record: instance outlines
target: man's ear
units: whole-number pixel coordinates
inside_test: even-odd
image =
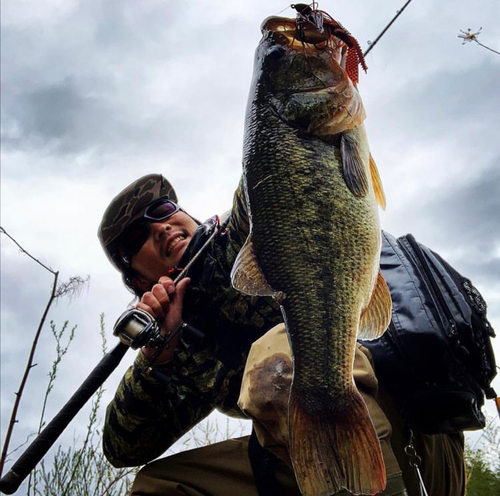
[[[151,288],[151,282],[145,279],[138,275],[134,275],[130,280],[133,286],[140,290],[142,293],[149,291]]]

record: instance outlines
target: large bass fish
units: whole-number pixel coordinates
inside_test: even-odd
[[[353,381],[352,373],[356,336],[371,340],[381,335],[389,324],[391,311],[390,293],[379,270],[380,234],[376,202],[384,205],[384,195],[375,164],[371,159],[363,123],[365,114],[352,72],[363,59],[358,44],[345,29],[328,16],[309,9],[295,19],[267,18],[261,27],[263,36],[256,51],[254,71],[246,118],[243,167],[246,199],[250,215],[251,232],[233,267],[232,278],[234,287],[248,294],[274,296],[281,304],[293,358],[294,374],[289,400],[289,452],[300,489],[305,496],[330,495],[344,488],[355,494],[377,494],[385,488],[385,470],[379,442],[365,404]],[[350,65],[351,78],[344,68]]]

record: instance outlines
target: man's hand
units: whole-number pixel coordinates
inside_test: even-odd
[[[152,289],[144,294],[136,307],[147,312],[156,319],[160,326],[160,331],[162,335],[167,336],[176,330],[180,325],[182,321],[182,315],[183,301],[186,289],[191,280],[188,278],[182,279],[176,286],[169,277],[164,276],[159,279],[158,283],[154,285]],[[165,349],[157,358],[154,363],[158,364],[165,363],[173,357],[173,353],[179,339],[180,335],[177,335],[169,344],[169,349]],[[143,347],[142,351],[149,360],[155,353],[155,348]]]

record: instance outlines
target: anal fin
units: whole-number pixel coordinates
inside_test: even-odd
[[[389,325],[391,318],[392,303],[390,291],[380,270],[379,270],[371,298],[370,302],[363,312],[361,316],[358,336],[360,339],[371,340],[378,338],[383,334]]]

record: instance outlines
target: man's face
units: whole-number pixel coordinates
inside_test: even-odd
[[[131,267],[150,283],[155,284],[161,276],[168,275],[170,270],[178,264],[198,225],[189,215],[182,211],[179,211],[163,221],[150,223],[149,227],[150,229],[149,236],[144,244],[138,252],[132,256],[131,263]]]

